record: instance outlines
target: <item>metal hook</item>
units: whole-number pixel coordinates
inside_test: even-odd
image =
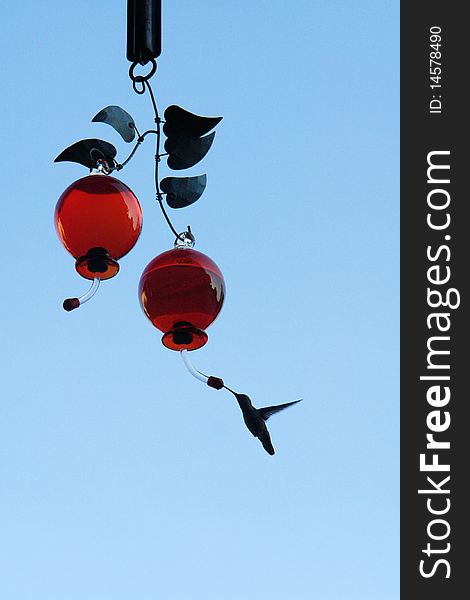
[[[129,76],[133,82],[144,82],[149,80],[155,73],[157,69],[157,64],[154,58],[150,60],[152,67],[150,71],[147,75],[135,75],[134,72],[135,67],[140,63],[134,61],[129,68]]]

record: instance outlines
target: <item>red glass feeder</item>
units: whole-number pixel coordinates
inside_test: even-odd
[[[108,279],[117,274],[119,267],[117,260],[129,252],[135,244],[140,234],[142,226],[142,211],[139,203],[133,192],[125,184],[113,177],[101,173],[82,178],[70,185],[62,194],[55,209],[55,224],[58,235],[66,249],[76,260],[76,270],[82,277],[93,280],[98,272],[101,280]]]
[[[76,181],[67,188],[60,197],[55,210],[55,224],[58,235],[66,249],[76,259],[75,268],[82,277],[93,281],[92,289],[80,298],[71,298],[64,301],[64,309],[70,311],[91,298],[97,290],[100,281],[111,278],[119,272],[118,260],[130,251],[135,244],[140,234],[142,226],[142,212],[139,202],[131,190],[125,184],[113,177],[103,174],[93,174]]]
[[[168,348],[174,350],[194,350],[203,346],[207,341],[208,337],[204,330],[214,321],[221,309],[224,300],[225,286],[223,275],[216,264],[207,256],[191,248],[177,245],[174,249],[160,254],[147,265],[141,277],[139,287],[139,297],[143,310],[154,326],[163,332],[162,343]]]

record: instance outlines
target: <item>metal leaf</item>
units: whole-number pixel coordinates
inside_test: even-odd
[[[179,137],[167,139],[164,146],[166,151],[169,155],[167,161],[168,166],[174,170],[179,170],[191,167],[198,163],[208,152],[213,142],[215,135],[215,131],[210,134],[201,138],[185,138]]]
[[[173,177],[168,177],[163,179],[160,184],[161,190],[167,194],[166,199],[167,203],[170,207],[175,209],[185,207],[197,201],[204,191],[206,186],[206,174],[198,176],[181,178]]]
[[[163,127],[164,134],[169,137],[174,135],[188,137],[200,137],[213,129],[222,119],[222,117],[205,117],[194,114],[176,105],[171,105],[165,110],[164,115],[165,123]]]
[[[126,142],[131,142],[134,140],[136,132],[135,127],[135,123],[131,115],[125,110],[118,106],[111,105],[99,111],[92,120],[92,122],[102,122],[108,124],[116,130]]]
[[[97,139],[84,139],[73,144],[60,153],[53,162],[61,162],[66,161],[79,163],[91,169],[97,167],[97,161],[101,159],[107,161],[112,167],[115,163],[114,159],[117,153],[116,148],[111,144],[103,140]]]

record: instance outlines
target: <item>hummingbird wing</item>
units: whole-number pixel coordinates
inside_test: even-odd
[[[301,401],[301,400],[291,402],[274,406],[270,406],[258,409],[258,411],[263,420],[266,421],[269,417],[278,412],[288,407]]]

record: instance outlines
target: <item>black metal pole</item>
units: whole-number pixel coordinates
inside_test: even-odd
[[[161,53],[161,0],[128,0],[127,9],[127,59],[131,62],[136,62],[144,65],[152,59],[157,58]]]

